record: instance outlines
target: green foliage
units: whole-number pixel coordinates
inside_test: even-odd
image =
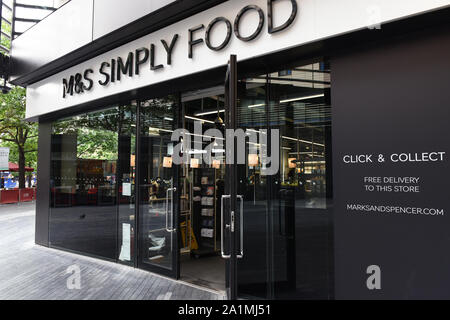
[[[23,152],[25,159],[25,164],[36,168],[37,160],[37,135],[38,129],[36,123],[29,123],[24,121],[25,116],[26,96],[25,88],[15,87],[7,94],[0,94],[0,146],[10,148],[10,161],[12,162],[19,163],[20,153]]]
[[[26,92],[24,88],[18,87],[14,87],[8,94],[4,94],[0,96],[0,119],[4,120],[2,121],[0,126],[3,128],[10,126],[11,127],[15,127],[24,125],[28,125],[22,121],[25,116]]]
[[[117,160],[118,140],[117,133],[111,131],[103,130],[95,130],[85,129],[82,134],[78,135],[77,148],[77,157],[80,159],[92,159],[113,160]]]
[[[94,112],[73,117],[61,120],[53,124],[53,134],[58,135],[74,135],[77,142],[77,159],[89,159],[108,160],[115,161],[118,157],[118,140],[119,132],[123,135],[133,135],[132,125],[135,125],[134,108],[129,106],[111,108],[100,112]]]
[[[2,20],[1,25],[1,30],[5,33],[9,35],[11,35],[11,25]],[[11,40],[6,37],[6,36],[2,34],[0,44],[5,47],[9,49],[11,48]],[[10,17],[7,18],[10,19]]]

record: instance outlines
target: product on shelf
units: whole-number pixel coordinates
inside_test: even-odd
[[[203,208],[201,212],[201,215],[204,216],[210,216],[210,217],[214,216],[214,209],[210,208]]]
[[[201,204],[204,206],[213,206],[214,204],[214,197],[202,197],[201,200]]]
[[[207,187],[206,195],[207,194],[209,196],[213,196],[214,194],[214,187],[212,186],[211,186]]]
[[[213,229],[203,228],[201,230],[201,236],[204,237],[209,238],[213,238],[214,229],[213,231]]]

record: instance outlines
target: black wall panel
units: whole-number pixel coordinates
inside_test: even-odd
[[[448,158],[450,154],[450,33],[446,31],[441,33],[433,32],[401,39],[393,43],[332,58],[333,162],[334,166],[336,299],[417,299],[450,298],[450,213],[449,186],[450,168]],[[399,185],[418,186],[420,192],[411,193],[365,191],[364,177],[413,177],[421,179],[416,183],[371,184],[394,187]],[[443,215],[430,215],[369,211],[365,209],[349,210],[346,205],[396,206],[403,208],[434,208],[445,211]],[[442,161],[430,161],[397,163],[391,161],[390,156],[397,153],[417,154],[446,151]],[[372,273],[368,274],[367,268],[373,265],[380,266],[381,289],[369,289],[366,282]],[[372,163],[346,164],[343,160],[344,155],[367,155],[373,154]],[[384,158],[384,162],[379,160],[380,153]]]
[[[50,167],[51,145],[51,123],[39,123],[38,158],[37,185],[36,216],[35,231],[36,229],[35,238],[36,244],[48,246],[49,240],[48,235],[49,210],[50,196],[49,192],[50,188]]]

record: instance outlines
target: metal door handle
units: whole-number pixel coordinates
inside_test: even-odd
[[[174,203],[174,199],[173,194],[176,190],[176,188],[168,188],[166,191],[166,231],[171,233],[175,231],[175,230],[173,227],[173,215],[174,209],[173,211]],[[172,192],[171,206],[171,210],[170,214],[172,215],[171,221],[172,220],[171,226],[170,228],[168,223],[169,213],[169,192]]]
[[[243,231],[244,227],[243,216],[244,199],[242,195],[237,195],[237,197],[240,201],[240,254],[237,255],[237,258],[241,259],[244,255],[244,235]],[[224,199],[229,199],[232,197],[229,195],[223,195],[221,199],[221,228],[222,226],[221,233],[221,253],[223,258],[226,259],[232,258],[230,254],[225,254],[224,245],[224,212],[223,207]],[[234,231],[234,221],[232,221],[232,225],[228,224],[225,225],[226,230],[231,228],[232,233]],[[234,220],[234,212],[232,212],[232,219]]]
[[[172,190],[171,207],[171,225],[170,232],[173,232],[177,229],[175,228],[174,227],[174,197],[175,199],[174,194],[177,190],[177,188],[173,187]]]
[[[243,213],[243,208],[244,200],[242,195],[237,195],[237,197],[240,201],[240,254],[236,257],[240,259],[243,258],[244,254],[244,240],[243,235],[244,235],[243,231],[244,227],[243,218],[244,214]]]
[[[231,255],[229,255],[225,254],[224,245],[224,209],[223,202],[224,204],[224,199],[229,199],[232,197],[229,195],[222,195],[221,200],[221,252],[222,258],[226,259],[230,259],[231,257]],[[231,227],[227,223],[226,227],[227,229]]]

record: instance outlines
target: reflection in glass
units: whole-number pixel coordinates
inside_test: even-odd
[[[273,293],[275,298],[303,299],[328,299],[332,293],[332,247],[330,243],[331,236],[330,232],[331,212],[328,208],[332,197],[331,170],[331,138],[330,71],[326,63],[316,63],[270,74],[269,79],[270,96],[269,111],[270,128],[280,130],[280,166],[278,174],[271,185],[272,205],[272,263]]]
[[[237,172],[239,183],[237,193],[243,196],[243,210],[244,218],[244,248],[248,248],[245,252],[243,258],[238,260],[238,295],[243,296],[248,296],[262,298],[267,298],[268,265],[267,260],[268,255],[267,238],[268,197],[267,176],[261,174],[261,146],[253,141],[260,141],[261,134],[268,134],[262,130],[267,130],[266,95],[266,75],[239,82],[238,124],[238,128],[245,130],[247,137],[245,156],[246,165],[238,165]]]
[[[225,113],[225,98],[222,87],[198,91],[183,97],[183,107],[185,114],[183,127],[191,134],[191,150],[187,150],[190,155],[190,165],[185,165],[183,169],[183,194],[192,195],[191,208],[188,215],[180,214],[180,221],[192,225],[192,231],[185,233],[184,244],[191,243],[189,251],[193,257],[210,256],[218,254],[221,248],[220,209],[221,199],[224,192],[225,178],[225,127],[224,123]],[[213,266],[223,269],[223,276],[225,272],[222,258],[210,258],[209,261],[219,261]],[[194,238],[196,243],[195,249],[192,245],[192,241],[188,238]],[[222,278],[217,279],[217,282],[222,282]],[[202,263],[201,258],[198,264]],[[195,131],[196,126],[198,131]]]
[[[135,106],[121,106],[81,115],[58,121],[53,124],[51,166],[50,241],[51,246],[57,247],[112,259],[118,259],[117,236],[117,219],[129,225],[127,234],[130,239],[122,239],[122,224],[119,232],[121,244],[131,244],[120,253],[124,262],[132,262],[132,239],[134,231],[134,223],[133,196],[122,194],[122,185],[124,181],[132,185],[134,184],[131,160],[134,150],[134,134],[132,126],[135,120]],[[119,189],[120,195],[116,194]]]
[[[126,106],[119,109],[119,120],[118,131],[119,135],[118,150],[117,180],[118,192],[118,248],[117,259],[122,263],[132,265],[134,260],[135,224],[135,185],[136,163],[136,106]]]
[[[153,265],[171,270],[172,266],[174,239],[175,226],[173,217],[174,203],[174,166],[172,165],[173,145],[171,141],[171,136],[177,119],[173,116],[177,106],[175,97],[170,96],[166,98],[149,100],[141,102],[140,128],[141,132],[140,145],[140,165],[139,169],[140,189],[140,219],[141,241],[141,262],[148,265]]]
[[[246,145],[246,165],[238,165],[238,193],[244,197],[244,257],[238,260],[238,294],[242,297],[289,299],[327,299],[333,295],[333,255],[331,227],[332,174],[331,169],[331,139],[330,72],[328,64],[321,62],[241,80],[239,84],[238,128],[246,130],[248,139],[257,134],[271,135],[271,130],[280,130],[279,148],[280,160],[278,174],[266,176],[261,174],[261,140],[255,145],[250,138]],[[266,148],[273,152],[269,137]]]

